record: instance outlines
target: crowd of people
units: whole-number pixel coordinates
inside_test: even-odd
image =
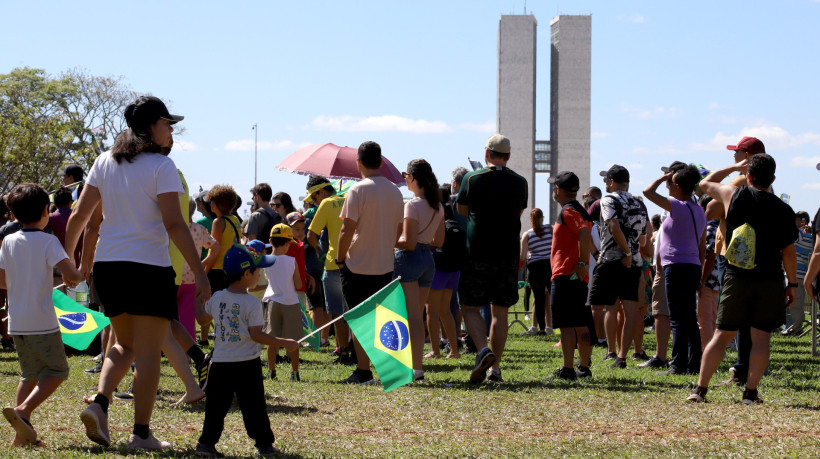
[[[549,179],[558,218],[549,226],[541,208],[530,211],[531,228],[522,232],[521,217],[529,201],[527,180],[506,166],[511,156],[510,139],[498,133],[486,140],[484,169],[455,169],[449,183],[440,184],[426,159],[413,159],[402,174],[413,198],[405,200],[397,186],[381,175],[382,157],[380,145],[368,140],[358,148],[359,180],[344,192],[326,177],[309,176],[300,210],[289,195],[261,182],[252,188],[253,208],[244,221],[237,212],[243,202],[231,185],[218,185],[191,197],[185,178],[170,158],[174,126],[180,120],[156,97],[140,97],[125,110],[128,128],[118,136],[112,149],[100,155],[86,176],[76,164],[66,168],[64,186],[50,196],[39,184],[19,184],[3,199],[5,223],[0,230],[0,288],[7,288],[8,322],[3,321],[2,347],[17,349],[22,376],[14,406],[2,411],[16,432],[14,446],[41,444],[30,415],[68,378],[69,369],[50,295],[57,278],[69,289],[87,281],[95,304],[112,322],[101,341],[98,384],[80,416],[89,439],[104,446],[112,445],[107,415],[112,398],[134,399],[134,424],[127,444],[133,449],[158,450],[171,446],[153,435],[149,427],[158,387],[163,352],[186,387],[179,404],[205,400],[205,417],[195,454],[214,458],[230,405],[236,396],[248,434],[263,457],[277,454],[265,404],[263,380],[277,378],[277,363],[290,363],[290,381],[298,382],[303,308],[320,331],[320,345],[330,347],[329,322],[333,322],[335,362],[355,366],[346,384],[377,384],[368,356],[341,316],[398,278],[406,300],[414,382],[425,380],[424,359],[459,358],[464,347],[477,353],[468,381],[502,383],[502,362],[509,329],[508,310],[519,302],[519,281],[526,278],[527,309],[533,296],[532,327],[524,334],[544,334],[558,328],[563,361],[549,380],[592,378],[592,346],[603,346],[613,368],[628,369],[629,354],[638,367],[659,369],[664,374],[698,374],[698,381],[687,400],[701,402],[728,345],[739,351],[730,382],[743,386],[742,403],[762,403],[756,388],[768,365],[770,333],[799,334],[806,325],[804,303],[815,298],[820,248],[806,212],[795,212],[773,193],[776,164],[760,140],[746,136],[735,146],[732,164],[715,172],[676,160],[637,197],[630,193],[630,171],[617,164],[601,174],[606,190],[593,186],[581,192],[581,179],[571,171],[556,171]],[[645,325],[652,323],[658,344],[651,358],[642,347]],[[134,369],[133,385],[122,393],[117,390],[130,368]],[[651,201],[664,211],[650,218],[643,199]],[[259,346],[267,346],[265,375]],[[134,288],[135,278],[152,289]],[[720,183],[737,171],[729,184]]]

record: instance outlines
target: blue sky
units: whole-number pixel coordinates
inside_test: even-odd
[[[402,169],[410,159],[422,157],[431,162],[440,181],[448,181],[453,168],[467,165],[467,157],[482,158],[484,140],[495,131],[497,33],[500,14],[522,14],[524,1],[335,2],[85,2],[0,2],[0,74],[20,66],[40,67],[53,74],[78,66],[98,75],[121,75],[132,89],[170,100],[172,112],[184,115],[186,132],[171,155],[194,188],[230,182],[247,201],[253,181],[253,123],[259,124],[259,179],[295,197],[304,193],[306,178],[273,170],[280,161],[304,144],[331,142],[355,147],[366,139],[381,143],[384,154]],[[616,162],[627,166],[632,174],[632,191],[638,193],[661,172],[658,168],[675,160],[700,163],[712,169],[727,165],[733,156],[724,148],[744,135],[758,135],[779,164],[775,191],[790,194],[792,207],[814,214],[819,204],[820,174],[814,167],[820,160],[820,96],[818,91],[820,2],[813,0],[691,2],[527,1],[526,8],[538,21],[537,138],[549,138],[549,21],[558,14],[592,14],[592,156],[593,184],[600,182],[596,172]],[[536,205],[547,207],[546,176],[538,175]]]

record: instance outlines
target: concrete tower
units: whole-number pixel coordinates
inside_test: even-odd
[[[533,155],[535,144],[535,105],[536,59],[536,40],[537,22],[533,15],[502,15],[499,23],[498,52],[497,132],[507,136],[511,142],[511,156],[508,166],[527,180],[529,186],[528,207],[522,215],[522,231],[530,228],[529,213],[533,206],[535,194],[535,171],[533,165]]]
[[[590,183],[591,67],[591,16],[583,15],[561,15],[551,20],[550,125],[551,159],[551,174],[566,170],[572,171],[579,177],[581,185],[579,196]],[[557,206],[551,206],[552,222],[557,216]],[[594,184],[602,188],[600,183]]]

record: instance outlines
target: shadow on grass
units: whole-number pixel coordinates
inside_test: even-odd
[[[318,409],[312,406],[296,405],[289,405],[269,403],[271,401],[275,401],[278,399],[266,393],[266,411],[270,414],[282,414],[296,416],[305,416],[318,413]],[[206,403],[203,401],[190,405],[182,405],[175,408],[182,411],[194,413],[205,413]],[[240,410],[237,402],[234,399],[229,412],[239,412]]]

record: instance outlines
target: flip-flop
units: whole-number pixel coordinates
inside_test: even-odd
[[[37,439],[37,434],[30,422],[20,417],[13,408],[7,407],[2,410],[3,416],[7,419],[18,435],[24,441],[26,445],[30,445],[36,443]]]

